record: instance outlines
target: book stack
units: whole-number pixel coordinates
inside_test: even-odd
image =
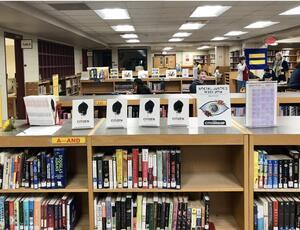
[[[139,116],[139,107],[137,106],[128,106],[128,111],[127,109],[128,113],[126,114],[128,114],[128,118],[138,118]]]
[[[64,148],[55,148],[50,152],[43,151],[36,153],[26,150],[24,152],[14,153],[16,152],[6,151],[0,152],[0,189],[17,189],[22,187],[27,188],[37,189],[42,188],[47,188],[51,189],[56,188],[65,188],[67,181],[67,162],[65,150]]]
[[[288,194],[282,195],[265,193],[256,197],[254,203],[254,229],[262,230],[277,229],[300,229],[300,203],[299,194]]]
[[[281,105],[280,108],[280,116],[299,116],[300,114],[300,106],[298,105]]]
[[[244,107],[233,107],[231,108],[232,114],[232,116],[239,117],[244,117],[246,114],[246,108]]]
[[[181,149],[164,149],[150,150],[146,148],[141,149],[135,148],[131,150],[125,149],[116,149],[114,154],[98,153],[93,156],[93,185],[95,189],[99,189],[108,188],[112,189],[117,188],[138,188],[149,189],[153,188],[166,189],[181,189],[181,162],[180,157],[181,153]]]
[[[287,150],[287,154],[270,154],[264,150],[258,150],[254,152],[254,188],[278,189],[295,188],[299,188],[299,158],[300,154],[298,150]]]
[[[74,229],[77,218],[77,214],[76,200],[73,195],[69,194],[53,196],[37,195],[31,195],[23,194],[21,195],[0,196],[0,229],[39,229],[43,230],[50,229],[64,229],[69,230]]]
[[[99,196],[94,199],[95,221],[95,225],[96,229],[127,229],[138,230],[147,229],[151,230],[162,229],[183,229],[187,230],[196,229],[209,229],[209,207],[210,199],[208,193],[203,193],[199,199],[189,200],[189,196],[171,196],[164,194],[156,195],[158,194],[139,194],[135,195],[129,194],[119,194],[115,196],[111,196],[103,197]]]

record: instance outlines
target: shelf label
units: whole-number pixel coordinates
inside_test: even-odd
[[[52,144],[71,144],[69,145],[74,144],[85,144],[86,142],[86,137],[52,137]]]

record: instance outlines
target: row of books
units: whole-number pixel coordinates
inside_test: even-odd
[[[280,189],[289,188],[299,188],[299,156],[300,154],[298,150],[287,150],[287,154],[278,154],[275,152],[271,154],[264,150],[258,150],[254,152],[254,188]]]
[[[70,230],[75,228],[76,220],[77,222],[78,211],[76,205],[76,199],[74,195],[68,194],[52,196],[40,195],[34,195],[23,194],[19,195],[0,196],[0,229],[18,230],[25,229],[23,230],[36,229],[42,230],[61,229]]]
[[[244,107],[233,107],[231,108],[232,116],[239,117],[244,117],[246,114],[246,108]]]
[[[108,188],[112,189],[117,188],[142,188],[177,189],[181,188],[181,149],[160,149],[154,150],[146,148],[141,149],[135,148],[131,150],[123,149],[116,149],[114,153],[98,153],[93,156],[93,187],[96,189]]]
[[[153,91],[164,91],[165,89],[165,83],[163,82],[148,82],[148,87]]]
[[[300,116],[300,106],[298,105],[283,105],[285,106],[280,106],[280,116]]]
[[[40,188],[65,188],[67,181],[67,162],[65,150],[64,148],[55,148],[50,151],[41,151],[36,153],[34,150],[26,150],[18,153],[10,151],[6,151],[0,152],[0,189],[17,189],[22,187],[27,188],[39,189]]]
[[[123,93],[121,92],[126,92],[134,90],[133,89],[133,87],[132,83],[127,83],[123,84],[125,83],[121,83],[119,84],[115,84],[115,91],[118,92]]]
[[[109,196],[103,197],[101,196],[95,197],[94,202],[95,225],[96,229],[117,229],[115,230],[124,229],[140,230],[145,229],[153,230],[160,229],[182,230],[203,229],[209,229],[209,222],[210,200],[208,193],[202,193],[199,198],[190,200],[188,196],[181,196],[165,194],[156,195],[158,194],[134,194],[119,194],[115,196]]]
[[[294,194],[296,193],[290,194],[288,193],[283,195],[276,194],[265,193],[267,194],[260,194],[255,198],[254,203],[254,230],[282,230],[280,229],[289,230],[293,229],[295,230],[300,229],[300,203],[299,194]]]

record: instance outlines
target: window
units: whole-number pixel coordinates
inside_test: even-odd
[[[147,70],[147,49],[119,49],[118,52],[118,64],[120,69],[131,70],[135,71],[137,69],[135,68],[139,66],[143,67],[144,70]]]

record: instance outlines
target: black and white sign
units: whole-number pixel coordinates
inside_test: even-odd
[[[178,99],[176,98],[170,98],[168,102],[168,125],[171,126],[188,126],[189,124],[189,99],[187,98]]]
[[[228,85],[201,85],[197,87],[197,106],[198,122],[199,126],[212,127],[220,127],[231,126],[231,113],[230,94]]]
[[[139,118],[139,125],[142,126],[159,126],[160,124],[160,99],[158,98],[142,98],[140,99]]]
[[[132,79],[133,75],[133,74],[132,70],[123,70],[122,73],[122,79]]]
[[[107,102],[107,106],[106,123],[106,127],[109,128],[126,128],[127,126],[127,100],[125,99],[108,99]]]
[[[72,103],[72,129],[86,129],[93,128],[94,126],[94,100],[92,99],[86,99],[84,100],[73,100]]]
[[[24,39],[22,40],[21,41],[21,48],[24,49],[32,49],[32,40],[30,39]]]

